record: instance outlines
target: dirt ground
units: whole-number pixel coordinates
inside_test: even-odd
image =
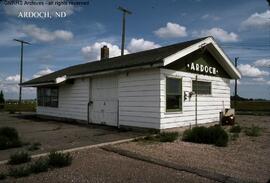
[[[190,143],[179,140],[173,143],[152,143],[134,142],[117,145],[118,148],[127,150],[148,156],[196,168],[198,168],[226,175],[250,182],[267,182],[270,178],[270,157],[269,159],[270,151],[270,116],[237,116],[236,122],[245,127],[249,127],[253,124],[262,127],[262,135],[258,137],[254,137],[246,136],[242,131],[238,140],[230,141],[228,147],[217,147],[210,145]]]
[[[241,132],[240,137],[234,141],[230,141],[227,147],[217,147],[212,145],[208,145],[183,142],[180,139],[172,143],[154,143],[132,142],[114,145],[115,147],[158,159],[205,170],[237,178],[249,182],[267,182],[270,177],[270,116],[237,116],[237,122],[242,126],[251,126],[252,124],[260,126],[263,130],[262,135],[258,137],[250,137]],[[108,152],[98,148],[83,150],[71,153],[74,159],[71,166],[63,168],[51,170],[48,172],[17,179],[11,178],[6,179],[4,182],[46,182],[50,183],[59,182],[63,183],[68,182],[214,182],[214,181],[194,174],[176,170],[119,155],[119,154]],[[0,173],[8,170],[7,165],[0,165]]]
[[[16,128],[23,142],[32,143],[39,142],[41,146],[40,150],[29,152],[32,154],[38,154],[55,150],[60,150],[102,143],[125,139],[135,137],[142,135],[142,134],[136,132],[128,131],[120,131],[115,128],[102,126],[92,125],[80,125],[64,123],[56,121],[44,120],[32,117],[31,115],[27,114],[21,116],[19,115],[12,115],[4,112],[0,112],[0,127],[7,126]],[[29,146],[24,146],[21,148],[16,148],[5,150],[0,150],[0,161],[8,159],[10,154],[20,150],[26,149]]]

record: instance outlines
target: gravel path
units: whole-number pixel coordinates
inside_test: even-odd
[[[74,158],[72,165],[68,167],[53,170],[48,172],[17,179],[9,178],[4,182],[29,183],[34,183],[38,182],[47,183],[61,183],[74,182],[78,183],[93,182],[125,182],[123,183],[130,182],[164,182],[168,183],[183,182],[187,183],[198,182],[215,182],[189,173],[183,172],[178,171],[160,166],[132,159],[112,153],[104,151],[100,149],[92,149],[77,152],[72,154]]]
[[[199,144],[183,142],[179,140],[173,143],[153,143],[148,144],[141,142],[135,142],[122,144],[114,146],[122,149],[141,154],[155,158],[159,158],[163,160],[185,165],[191,167],[204,169],[248,181],[266,182],[270,177],[270,160],[269,156],[270,152],[270,117],[246,116],[239,116],[237,119],[241,126],[251,126],[251,124],[256,124],[263,128],[264,128],[262,136],[256,137],[249,137],[241,133],[239,138],[235,141],[231,141],[227,147],[223,148],[210,145]]]

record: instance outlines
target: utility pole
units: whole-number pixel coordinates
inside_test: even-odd
[[[238,98],[237,89],[237,79],[235,79],[235,89],[234,102],[234,108],[236,112],[237,96]],[[235,66],[237,69],[237,62],[239,58],[240,57],[235,57]]]
[[[128,15],[132,14],[132,12],[120,6],[119,5],[118,10],[119,10],[123,12],[122,25],[122,37],[121,52],[121,56],[125,55],[124,54],[125,40],[125,18],[127,13]]]
[[[23,52],[24,44],[26,44],[30,45],[30,43],[22,40],[14,39],[13,40],[20,43],[21,45],[21,51],[20,66],[20,77],[19,92],[19,107],[21,106],[22,90],[21,84],[22,84],[23,68]]]

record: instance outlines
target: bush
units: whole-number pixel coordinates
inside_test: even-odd
[[[2,136],[6,137],[11,140],[17,139],[19,138],[18,133],[16,129],[11,127],[1,127],[0,130],[0,136]]]
[[[163,132],[158,135],[160,143],[161,142],[172,142],[176,140],[179,136],[179,133],[177,132]]]
[[[30,169],[32,173],[37,173],[44,172],[48,171],[49,166],[49,162],[47,158],[39,158],[39,159],[30,165]]]
[[[221,147],[227,146],[228,140],[228,135],[224,129],[222,127],[218,126],[212,126],[207,128],[205,127],[196,127],[184,131],[182,140],[190,142],[201,143],[209,144],[213,144],[217,146],[223,146]]]
[[[25,163],[30,161],[31,159],[30,155],[26,152],[22,151],[20,152],[18,152],[14,154],[10,155],[10,159],[8,163],[13,165]]]
[[[53,166],[54,167],[60,167],[69,166],[71,164],[72,160],[72,155],[71,157],[70,153],[66,153],[65,155],[65,153],[57,152],[51,152],[48,157],[49,158],[48,162],[49,160],[49,165]]]
[[[19,139],[18,133],[16,129],[15,128],[7,127],[1,127],[0,130],[0,150],[16,147],[18,147],[22,146],[22,144],[20,140]]]
[[[144,137],[143,140],[150,141],[155,141],[156,139],[157,138],[153,135],[148,135]]]
[[[234,125],[236,126],[232,126],[229,131],[232,133],[240,133],[242,129],[241,128],[239,125]]]
[[[27,166],[21,166],[19,167],[13,167],[9,169],[9,176],[17,178],[22,177],[29,176],[31,173],[31,171],[29,167]]]
[[[231,140],[233,140],[233,141],[237,139],[238,137],[239,139],[239,133],[233,133],[231,136]]]
[[[30,151],[35,151],[40,149],[41,144],[37,142],[33,143],[28,147],[29,152]]]
[[[6,174],[2,173],[0,173],[0,180],[2,180],[6,179]]]
[[[261,135],[261,128],[257,126],[253,125],[251,126],[253,127],[247,128],[245,129],[245,133],[247,136],[251,136],[256,137]]]
[[[157,142],[172,142],[176,140],[179,136],[179,133],[177,132],[164,132],[154,135],[148,135],[143,138],[136,139],[135,141],[146,141],[150,142],[148,141]]]

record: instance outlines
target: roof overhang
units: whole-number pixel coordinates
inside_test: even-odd
[[[129,71],[134,70],[147,69],[151,68],[155,68],[163,66],[163,62],[161,60],[160,62],[146,65],[135,66],[133,67],[116,69],[112,70],[104,71],[99,72],[82,74],[67,76],[66,75],[59,77],[57,77],[54,81],[41,83],[33,84],[24,84],[21,86],[26,87],[37,87],[44,86],[59,85],[66,82],[67,80],[72,79],[83,78],[87,77],[100,76],[98,75],[112,74],[116,73]]]
[[[229,75],[232,79],[240,79],[241,77],[241,75],[237,68],[234,65],[229,58],[225,53],[212,37],[209,37],[205,39],[182,50],[171,55],[163,59],[164,66],[166,66],[179,59],[199,49],[201,49],[205,48],[210,51],[210,52],[224,69]]]
[[[49,82],[38,83],[28,84],[24,84],[20,85],[23,87],[35,87],[44,86],[53,85],[57,84],[53,81]]]

